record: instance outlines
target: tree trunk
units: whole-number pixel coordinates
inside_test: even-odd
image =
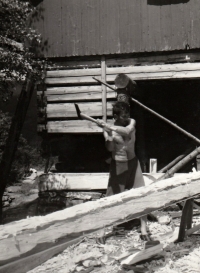
[[[28,77],[24,83],[21,92],[15,112],[11,125],[5,147],[0,165],[0,223],[2,220],[2,197],[8,182],[8,178],[17,147],[19,139],[24,122],[28,108],[32,95],[34,89],[34,85],[30,78]]]

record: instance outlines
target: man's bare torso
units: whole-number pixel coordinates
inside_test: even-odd
[[[113,140],[114,144],[114,148],[112,152],[112,158],[117,161],[121,161],[124,162],[133,159],[135,156],[135,127],[132,128],[131,121],[128,126],[130,130],[130,132],[128,136],[122,136],[120,135],[116,132],[112,132]]]

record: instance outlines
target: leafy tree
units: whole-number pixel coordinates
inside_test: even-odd
[[[1,0],[0,3],[0,96],[4,101],[8,100],[11,93],[9,92],[11,83],[23,81],[27,73],[31,74],[32,78],[37,78],[41,76],[43,65],[43,61],[35,57],[34,46],[40,43],[40,35],[36,33],[36,31],[29,27],[27,23],[29,15],[35,8],[31,6],[30,2],[19,0]]]
[[[44,160],[41,156],[41,151],[36,148],[29,145],[27,141],[24,137],[20,136],[18,144],[18,148],[15,154],[15,155],[10,173],[8,179],[8,184],[19,182],[21,178],[23,178],[25,174],[29,172],[30,167],[37,169],[35,170],[43,168],[45,164]],[[3,113],[0,109],[0,162],[1,160],[4,148],[6,144],[6,140],[8,136],[9,131],[12,119],[10,115],[7,113]]]
[[[26,113],[34,87],[33,82],[34,81],[41,78],[43,70],[43,60],[37,59],[33,50],[35,45],[40,44],[40,35],[34,30],[28,26],[28,18],[33,10],[34,9],[28,1],[24,0],[0,0],[0,99],[7,101],[12,93],[8,90],[11,90],[10,86],[17,82],[23,82],[23,87],[19,99],[15,115],[13,118],[7,140],[5,145],[0,164],[0,223],[2,218],[2,199],[3,193],[8,182],[8,178],[10,174],[13,159],[14,159],[17,146],[20,139],[20,134]],[[29,86],[29,89],[25,89]]]

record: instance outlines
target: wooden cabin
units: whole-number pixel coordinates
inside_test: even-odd
[[[78,104],[81,111],[92,117],[112,121],[112,104],[116,99],[116,93],[95,81],[93,76],[114,86],[114,79],[118,73],[125,73],[139,85],[138,97],[140,101],[198,137],[199,112],[200,44],[200,1],[194,0],[63,0],[32,0],[36,8],[30,19],[30,24],[41,34],[42,44],[36,47],[38,56],[46,58],[49,62],[43,84],[38,85],[38,131],[44,139],[43,145],[50,154],[60,157],[55,167],[58,171],[81,172],[103,172],[108,170],[108,166],[105,162],[109,155],[105,148],[101,129],[91,122],[78,119],[74,104]],[[186,150],[187,146],[194,145],[188,138],[133,103],[132,107],[133,111],[132,116],[137,120],[137,144],[138,156],[142,164],[143,171],[148,171],[147,167],[149,158],[158,158],[158,167],[161,168]]]

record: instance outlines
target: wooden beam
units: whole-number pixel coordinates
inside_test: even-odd
[[[133,54],[125,56],[119,55],[121,56],[107,58],[107,65],[110,66],[114,66],[118,65],[122,66],[135,65],[146,65],[157,64],[178,63],[184,63],[190,61],[190,62],[199,61],[200,59],[200,52],[195,52],[173,53],[168,51],[163,54],[163,53],[159,55],[157,52],[157,54],[149,53],[143,54],[139,56],[133,56]]]
[[[48,134],[49,133],[79,133],[101,133],[103,132],[102,128],[101,128],[94,123],[86,120],[71,120],[67,121],[48,121],[46,126]],[[111,119],[109,120],[106,121],[110,124],[113,124],[113,121]]]
[[[57,101],[63,102],[74,101],[72,102],[79,101],[91,101],[98,100],[98,101],[102,99],[102,92],[88,92],[84,93],[76,94],[72,94],[56,95],[48,95],[47,98],[47,102],[59,102]],[[115,99],[116,97],[115,92],[108,92],[107,95],[107,99]]]
[[[167,79],[171,79],[194,78],[200,78],[200,63],[184,63],[182,64],[174,64],[152,65],[141,66],[117,67],[115,68],[107,67],[106,73],[107,75],[107,82],[114,82],[116,75],[122,73],[126,74],[133,80],[140,80]],[[83,75],[79,74],[80,76],[71,76],[64,75],[63,71],[63,77],[46,78],[45,82],[47,85],[64,84],[94,84],[94,80],[92,77],[94,76],[101,81],[101,76],[96,75]],[[76,73],[80,73],[79,69]],[[94,72],[90,74],[95,74]],[[83,73],[85,72],[80,72]]]
[[[101,86],[102,90],[102,116],[104,121],[106,122],[107,120],[107,90],[106,86],[102,84]],[[101,61],[101,80],[105,82],[106,82],[106,67],[105,56],[102,56]]]
[[[94,190],[106,190],[108,182],[109,174],[107,173],[75,173],[57,173],[53,174],[43,174],[39,177],[39,181],[38,185],[39,191],[43,191],[62,190]]]
[[[47,90],[43,93],[48,96],[49,95],[55,95],[72,94],[82,93],[91,92],[96,92],[101,93],[101,86],[99,85],[94,85],[90,86],[79,86],[61,87],[51,87],[47,88]]]
[[[38,216],[0,226],[0,242],[1,248],[5,250],[0,252],[0,265],[19,259],[21,257],[25,257],[44,250],[64,242],[68,241],[72,238],[78,237],[84,233],[90,233],[98,230],[106,226],[119,224],[128,220],[140,217],[158,209],[168,206],[181,200],[190,198],[199,193],[200,173],[185,174],[184,178],[173,177],[148,186],[130,190],[116,195],[84,203],[42,217]]]
[[[60,118],[77,117],[77,113],[75,107],[73,103],[59,103],[55,104],[48,104],[46,109],[47,117],[48,118]],[[89,103],[79,103],[79,107],[82,113],[95,117],[96,116],[101,117],[102,115],[102,103],[100,102],[93,102]],[[112,104],[113,103],[109,102],[107,104],[107,111],[109,116],[112,116]]]
[[[109,173],[49,173],[47,174],[42,174],[39,178],[39,182],[38,186],[40,191],[66,190],[106,190],[107,188],[108,183]],[[151,174],[147,173],[143,173],[145,184],[147,186],[152,183],[157,179],[162,176],[162,173],[153,173]],[[180,180],[184,178],[186,174],[184,173],[177,173],[173,176]]]
[[[47,71],[46,77],[49,78],[54,78],[71,77],[89,76],[101,76],[101,68],[90,68],[86,69],[75,69],[61,70],[57,70]]]
[[[85,237],[82,237],[75,239],[65,243],[61,244],[58,245],[43,251],[29,256],[16,261],[12,262],[0,267],[0,273],[9,273],[13,272],[18,273],[25,273],[38,266],[54,256],[60,253],[66,249],[68,247],[81,241]]]
[[[50,102],[56,101],[85,100],[91,100],[96,99],[101,100],[102,98],[102,90],[101,86],[72,86],[70,87],[53,87],[49,88],[48,87],[46,91],[38,91],[37,94],[41,96],[44,92],[44,96],[47,96],[47,101]],[[116,96],[115,92],[112,90],[108,89],[107,92],[107,98],[115,98]],[[114,87],[114,85],[111,86]]]

